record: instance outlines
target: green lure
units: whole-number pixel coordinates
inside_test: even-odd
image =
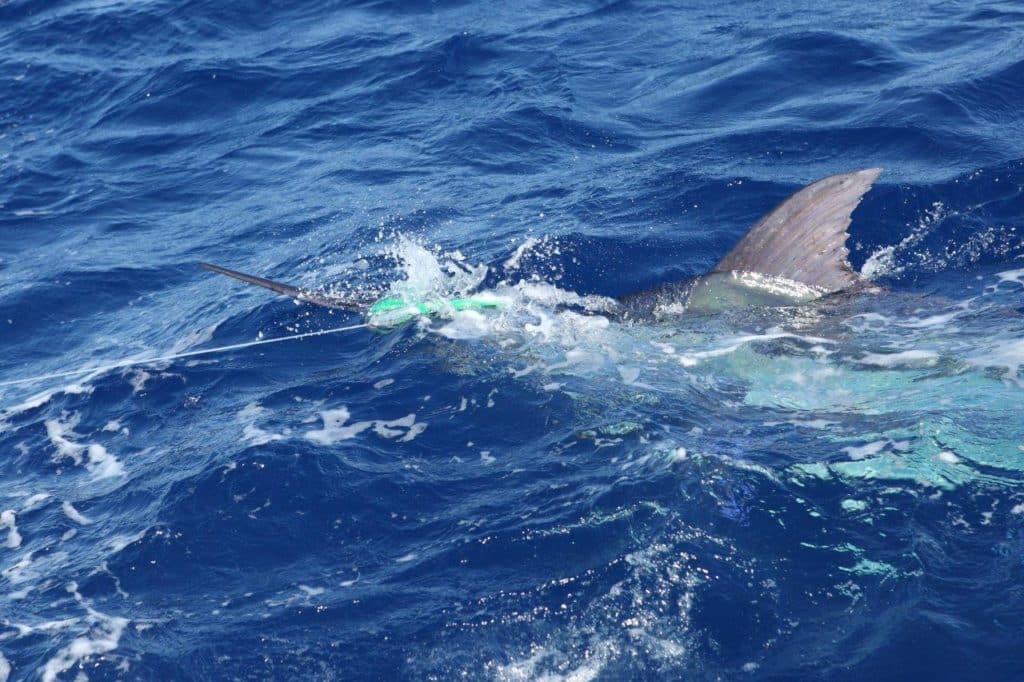
[[[450,312],[494,310],[500,308],[500,300],[482,295],[459,297],[446,300],[409,301],[400,296],[389,296],[379,300],[368,309],[367,316],[373,326],[397,326],[415,317],[439,315]]]

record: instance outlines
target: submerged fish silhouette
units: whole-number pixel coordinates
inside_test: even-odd
[[[711,311],[744,306],[780,306],[807,302],[835,293],[867,288],[871,285],[850,267],[846,243],[853,212],[880,173],[881,168],[870,168],[823,178],[799,190],[758,221],[707,274],[666,284],[619,298],[621,313],[626,319],[641,319],[692,311]],[[483,296],[469,296],[448,301],[404,301],[390,296],[371,305],[246,274],[208,263],[200,263],[200,267],[304,301],[333,308],[365,313],[405,311],[408,315],[431,314],[444,310],[484,309],[497,307],[496,300]]]

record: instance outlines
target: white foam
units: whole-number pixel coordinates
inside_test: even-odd
[[[518,246],[514,252],[503,264],[506,271],[513,271],[518,269],[521,264],[521,260],[525,254],[531,250],[541,242],[536,237],[528,237],[523,243]]]
[[[873,280],[883,276],[898,274],[904,268],[897,266],[896,260],[896,250],[898,245],[888,245],[890,246],[881,247],[867,258],[861,269],[861,275],[867,279]]]
[[[565,352],[564,361],[552,364],[547,369],[548,373],[566,371],[575,375],[595,373],[605,366],[607,359],[606,355],[595,350],[577,348]]]
[[[125,618],[106,615],[92,608],[78,592],[76,583],[72,582],[66,588],[87,611],[86,621],[91,625],[88,634],[76,638],[62,649],[41,668],[40,675],[43,682],[55,682],[59,675],[91,656],[106,654],[116,649],[122,634],[129,621]]]
[[[38,408],[48,403],[56,396],[61,394],[72,395],[91,394],[94,389],[90,386],[80,383],[74,383],[55,389],[39,393],[16,405],[0,410],[0,434],[9,428],[7,420],[22,413]]]
[[[677,360],[685,367],[693,367],[705,360],[726,356],[734,353],[741,348],[751,343],[787,338],[824,345],[831,345],[836,343],[829,339],[807,336],[791,333],[775,328],[761,334],[744,335],[722,340],[722,345],[716,348],[679,355]]]
[[[938,362],[939,356],[935,351],[927,350],[907,350],[893,353],[866,353],[857,360],[860,364],[879,367],[893,368],[900,367],[928,367],[933,366]]]
[[[17,584],[28,581],[34,575],[33,562],[33,553],[30,551],[26,553],[16,562],[2,571],[2,575],[8,579],[12,584]]]
[[[469,340],[482,338],[492,334],[492,325],[489,316],[474,310],[465,310],[457,312],[451,317],[451,321],[435,330],[437,334],[453,340]]]
[[[45,421],[45,426],[49,440],[57,448],[55,461],[59,461],[64,458],[70,458],[77,464],[82,464],[82,453],[85,447],[68,439],[67,435],[76,435],[73,430],[81,418],[77,413],[73,414],[64,413],[61,418],[48,420]]]
[[[502,682],[590,682],[598,677],[616,648],[615,644],[609,641],[599,641],[588,652],[588,659],[580,665],[563,673],[537,670],[545,660],[556,661],[564,656],[559,652],[551,651],[544,647],[534,647],[529,657],[503,665],[495,666],[496,678]]]
[[[861,269],[861,275],[871,281],[879,277],[900,275],[905,269],[906,265],[899,262],[898,257],[904,254],[910,254],[916,259],[923,262],[933,257],[925,251],[916,248],[941,221],[947,214],[945,207],[941,202],[934,202],[918,220],[917,225],[898,244],[881,247],[867,258]]]
[[[25,599],[33,590],[35,586],[30,585],[15,591],[10,592],[7,596],[7,598],[13,601],[17,601]]]
[[[840,423],[834,420],[820,419],[795,419],[783,421],[777,421],[765,422],[765,426],[776,426],[786,424],[819,430],[828,429]]]
[[[10,664],[8,660],[4,657],[3,653],[0,653],[0,682],[7,682],[10,676],[12,669]]]
[[[115,554],[120,552],[127,547],[142,539],[147,531],[143,530],[131,535],[117,535],[109,538],[106,545],[108,549],[109,553]]]
[[[993,368],[1002,371],[1004,380],[1013,382],[1024,389],[1024,380],[1018,376],[1024,363],[1024,338],[995,342],[984,352],[975,355],[967,359],[970,364],[979,368]]]
[[[22,505],[22,512],[31,510],[50,497],[50,494],[46,492],[41,492],[32,495],[25,500]]]
[[[5,416],[10,415],[15,415],[26,411],[40,407],[48,402],[57,395],[72,395],[91,394],[95,388],[81,383],[73,383],[53,390],[42,392],[31,397],[19,404],[5,409],[3,412]]]
[[[21,624],[12,625],[18,629],[18,636],[22,637],[37,632],[51,633],[64,631],[73,627],[82,621],[82,617],[72,617],[63,619],[39,622],[33,625]]]
[[[81,444],[71,439],[83,437],[73,431],[80,421],[79,413],[65,413],[59,418],[44,421],[49,439],[56,449],[54,460],[58,462],[68,457],[78,465],[83,465],[98,478],[104,478],[124,475],[124,470],[119,461],[100,444]]]
[[[404,433],[403,429],[409,429],[416,421],[414,412],[404,417],[389,421],[373,421],[373,431],[383,438],[396,438]]]
[[[22,537],[18,531],[16,524],[16,515],[14,510],[8,509],[0,513],[0,529],[7,528],[8,532],[5,546],[12,549],[20,548],[22,541]]]
[[[873,456],[879,453],[891,442],[887,440],[879,440],[860,446],[852,446],[843,448],[843,451],[847,453],[851,459],[858,460]]]
[[[114,456],[109,453],[105,447],[99,444],[90,444],[88,447],[88,456],[87,469],[98,478],[104,478],[115,477],[124,475],[124,470],[122,465]]]
[[[916,329],[922,329],[932,327],[939,327],[948,329],[950,323],[964,312],[963,308],[945,313],[931,315],[923,318],[913,317],[902,320],[898,323],[901,327]]]
[[[434,298],[444,299],[474,290],[483,282],[487,275],[488,269],[485,265],[467,265],[464,257],[460,252],[442,253],[431,250],[404,235],[399,235],[397,243],[390,251],[391,255],[402,263],[404,277],[392,284],[390,293],[411,300],[422,300]]]
[[[427,424],[423,422],[418,422],[411,425],[405,435],[398,439],[401,442],[409,442],[415,439],[415,438],[426,430]]]
[[[371,428],[378,436],[389,439],[397,438],[399,442],[408,442],[413,440],[427,428],[427,423],[417,422],[415,412],[394,420],[376,420],[348,423],[351,415],[347,407],[343,407],[319,412],[323,425],[322,429],[307,431],[305,435],[306,439],[322,444],[328,445],[353,438]]]
[[[1024,269],[1016,269],[1014,270],[1006,271],[995,274],[999,281],[998,284],[1009,282],[1024,286]]]
[[[390,378],[386,378],[376,382],[373,385],[374,389],[379,390],[390,385],[394,383],[394,379]]]
[[[632,384],[636,382],[640,375],[640,369],[635,367],[618,366],[617,368],[621,379],[622,379],[623,383]]]
[[[254,402],[247,405],[236,416],[236,420],[243,425],[243,440],[249,445],[260,445],[285,439],[284,435],[264,430],[256,425],[254,422],[267,412],[266,408],[261,407],[258,403]]]
[[[848,498],[841,501],[841,508],[845,511],[853,512],[862,511],[868,507],[867,502],[856,499]]]
[[[345,426],[351,415],[347,407],[341,407],[336,409],[319,412],[323,423],[323,429],[306,432],[306,438],[311,441],[327,445],[353,438],[372,426],[374,422],[360,422]]]
[[[460,254],[447,254],[430,250],[401,235],[391,253],[402,263],[404,278],[393,284],[389,293],[410,300],[443,301],[470,294],[476,297],[487,296],[498,308],[482,313],[477,310],[442,310],[435,314],[433,323],[421,322],[422,327],[444,337],[461,340],[491,338],[501,345],[511,337],[538,337],[548,340],[565,340],[588,332],[582,327],[608,324],[606,320],[598,320],[598,315],[580,315],[567,311],[554,312],[560,304],[595,311],[606,311],[616,306],[610,299],[592,296],[584,297],[538,281],[521,281],[515,284],[503,283],[488,292],[478,291],[487,274],[487,266],[470,266]],[[523,255],[543,242],[527,240],[506,264],[514,269]]]
[[[129,382],[133,390],[133,394],[137,394],[144,391],[146,382],[154,376],[143,369],[135,369],[130,373]]]
[[[62,510],[69,519],[81,525],[88,525],[92,523],[92,520],[87,517],[80,512],[68,501],[64,501],[62,505]]]

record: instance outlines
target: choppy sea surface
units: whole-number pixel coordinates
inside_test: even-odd
[[[1024,11],[1017,2],[325,2],[7,1],[0,14],[0,680],[396,679],[597,680],[1024,680]],[[850,259],[881,293],[804,306],[625,323],[603,313],[607,298],[707,271],[758,217],[798,187],[825,175],[877,165],[886,170],[853,216]],[[196,268],[200,260],[343,295],[441,297],[481,291],[505,301],[500,311],[465,311],[382,330],[365,328],[106,370],[89,368],[361,324],[360,316],[301,304]]]

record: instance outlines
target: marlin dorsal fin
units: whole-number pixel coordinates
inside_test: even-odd
[[[836,292],[859,284],[861,277],[851,269],[845,244],[848,237],[847,229],[853,212],[882,169],[871,168],[824,178],[799,190],[758,221],[714,267],[713,272],[735,271],[759,273],[777,276],[812,286],[827,292]]]

